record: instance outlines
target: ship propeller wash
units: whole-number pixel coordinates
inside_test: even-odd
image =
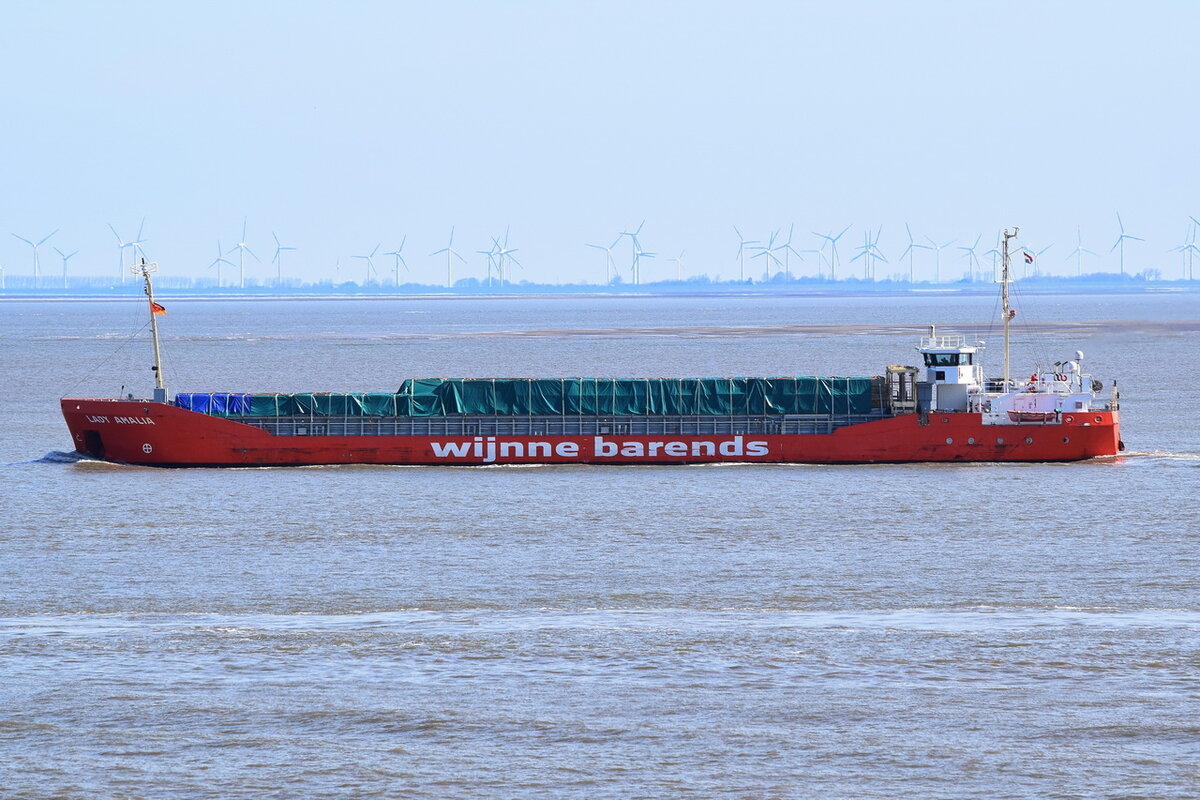
[[[1114,455],[1121,450],[1116,382],[1105,399],[1101,382],[1084,372],[1083,353],[1016,381],[1010,375],[1009,243],[1017,233],[1004,231],[1001,288],[1004,353],[1002,376],[988,378],[977,359],[978,348],[956,335],[941,335],[932,326],[918,346],[923,366],[887,366],[883,375],[858,377],[458,379],[407,379],[390,393],[178,393],[168,402],[161,366],[157,317],[165,310],[153,300],[152,264],[137,264],[149,304],[156,384],[152,399],[62,399],[61,406],[77,452],[93,458],[151,466],[278,466],[363,463],[377,464],[462,465],[552,463],[627,464],[681,464],[715,462],[848,463],[1071,461]]]

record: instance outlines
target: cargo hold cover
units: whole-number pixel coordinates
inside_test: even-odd
[[[867,414],[872,408],[873,377],[778,377],[770,378],[620,379],[586,378],[446,379],[437,378],[405,380],[396,393],[299,393],[293,394],[177,393],[174,404],[184,409],[224,417],[326,416],[417,417],[468,415],[475,416],[747,416],[813,414]]]

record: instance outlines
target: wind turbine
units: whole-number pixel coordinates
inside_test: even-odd
[[[982,234],[978,234],[975,243],[969,247],[965,246],[959,246],[956,248],[965,251],[964,257],[968,259],[969,269],[970,267],[971,282],[975,281],[978,272],[981,272],[981,267],[976,250],[982,238]]]
[[[762,257],[764,258],[764,280],[770,281],[770,268],[772,260],[777,266],[783,266],[782,261],[775,255],[775,251],[783,248],[782,244],[776,247],[775,242],[779,231],[771,233],[767,245],[760,245],[750,248],[758,251],[751,259]]]
[[[239,256],[238,266],[239,274],[239,288],[244,288],[245,284],[244,279],[244,253],[249,252],[256,262],[262,263],[261,261],[246,244],[246,237],[247,221],[244,217],[243,227],[243,231],[241,239],[232,249],[225,254],[228,255],[237,249]]]
[[[377,244],[368,255],[358,255],[352,256],[357,259],[365,260],[366,264],[366,274],[364,283],[364,287],[370,284],[372,272],[376,272],[373,263],[373,259],[377,253],[381,244]]]
[[[802,261],[804,260],[800,252],[794,249],[792,242],[794,231],[794,223],[789,226],[789,235],[786,241],[782,246],[784,253],[784,262],[785,278],[789,283],[792,279],[792,275],[790,271],[790,254],[796,254]]]
[[[632,257],[631,270],[635,285],[639,282],[640,271],[639,268],[639,252],[642,248],[638,237],[644,226],[645,222],[644,218],[635,231],[630,232],[628,231],[622,231],[619,236],[629,236],[631,240],[631,251]]]
[[[882,228],[881,225],[872,241],[869,231],[864,232],[864,245],[858,248],[859,254],[850,260],[852,262],[864,257],[864,278],[871,280],[875,279],[874,261],[878,260],[888,264],[887,260],[879,250],[877,244]]]
[[[458,258],[461,262],[466,263],[465,259],[452,247],[454,235],[454,228],[452,225],[449,241],[447,247],[429,254],[435,256],[445,252],[447,256],[447,288],[453,288],[452,269],[452,258]]]
[[[997,273],[997,261],[1002,255],[1000,249],[1000,239],[1001,233],[997,230],[997,239],[994,247],[984,252],[983,255],[992,257],[993,278],[994,280]]]
[[[34,288],[38,286],[40,274],[40,267],[39,252],[38,248],[42,245],[57,233],[58,229],[55,230],[35,243],[29,239],[13,234],[14,237],[29,244],[33,250],[34,266]]]
[[[56,247],[55,251],[61,256],[63,264],[63,288],[67,289],[67,261],[80,251],[76,250],[69,254],[66,254]]]
[[[935,283],[940,283],[940,251],[953,244],[955,240],[952,240],[940,245],[931,238],[927,236],[927,241],[929,241],[932,249],[935,251]]]
[[[133,247],[135,258],[141,249],[141,246],[144,242],[142,235],[145,221],[145,217],[143,217],[139,226],[138,233],[135,239],[128,242],[124,241],[114,228],[111,223],[108,225],[118,242],[118,270],[120,283],[124,283],[126,279],[126,271],[123,258],[123,250],[129,247]]]
[[[1193,280],[1193,258],[1196,253],[1200,253],[1200,247],[1197,246],[1196,241],[1197,228],[1200,228],[1200,221],[1193,217],[1189,217],[1191,224],[1185,242],[1178,247],[1172,249],[1172,252],[1180,252],[1184,261],[1187,281]]]
[[[217,270],[217,288],[222,287],[221,268],[221,264],[227,264],[232,267],[235,265],[225,257],[220,243],[218,239],[218,249],[216,259],[207,266],[210,269],[215,266]]]
[[[682,282],[682,273],[683,257],[685,250],[681,250],[680,254],[672,260],[676,265],[677,271],[676,282]]]
[[[402,254],[403,247],[405,246],[407,237],[405,234],[400,245],[396,250],[385,253],[384,255],[389,255],[394,257],[394,278],[396,286],[400,286],[399,279],[399,268],[402,263],[407,273],[409,270],[407,263]]]
[[[499,241],[497,236],[493,238],[498,265],[498,269],[501,288],[503,288],[506,276],[505,261],[508,260],[523,268],[523,266],[512,254],[518,251],[518,248],[508,248],[509,229],[506,228],[503,246]]]
[[[779,266],[783,266],[783,262],[775,255],[776,251],[782,250],[786,253],[786,245],[782,244],[776,246],[775,242],[780,231],[772,232],[766,245],[759,245],[749,249],[760,251],[751,258],[765,257],[765,279],[770,280],[769,270],[772,261]]]
[[[1082,247],[1081,238],[1081,228],[1077,228],[1077,247],[1069,253],[1064,261],[1069,260],[1071,256],[1075,256],[1077,263],[1077,276],[1081,276],[1082,272],[1081,270],[1082,256],[1085,253],[1095,256],[1099,255],[1093,251]]]
[[[272,261],[277,265],[277,287],[282,287],[282,281],[281,276],[282,260],[281,253],[285,251],[293,251],[298,248],[287,246],[283,246],[275,233],[271,233],[277,245],[274,256]]]
[[[4,264],[0,264],[0,292],[6,289],[5,269],[3,265]]]
[[[836,247],[838,240],[853,226],[847,225],[836,237],[831,234],[823,234],[813,231],[813,234],[825,240],[830,247],[831,254],[826,259],[830,266],[832,280],[836,280],[836,271],[838,263],[838,257]],[[824,250],[825,244],[820,248]]]
[[[617,270],[612,255],[612,251],[619,242],[621,237],[619,236],[607,247],[595,244],[586,244],[586,246],[604,251],[606,254],[606,276],[605,283],[610,282],[615,277]]]
[[[744,255],[748,245],[757,245],[760,243],[756,240],[745,240],[739,229],[734,225],[734,229],[739,239],[739,246],[737,256],[739,263],[739,282],[745,282],[745,271],[744,267],[745,255]]]
[[[1110,253],[1120,247],[1120,271],[1122,276],[1125,276],[1124,261],[1124,243],[1126,239],[1137,241],[1145,241],[1141,238],[1126,234],[1119,212],[1117,212],[1117,216],[1120,228],[1120,234],[1110,251]]]
[[[497,245],[494,243],[492,248],[488,250],[479,250],[475,251],[477,254],[486,255],[488,264],[487,269],[487,277],[489,289],[493,284],[493,272],[495,268],[495,258],[497,251]]]
[[[909,224],[906,221],[905,225],[908,237],[908,245],[899,258],[902,260],[906,254],[909,258],[910,264],[910,269],[909,282],[914,284],[914,266],[913,262],[914,258],[913,250],[918,249],[932,249],[927,245],[919,244],[914,241]]]
[[[655,258],[656,252],[646,252],[639,247],[635,252],[632,267],[632,272],[635,285],[639,285],[641,276],[640,267],[640,261],[644,258]]]

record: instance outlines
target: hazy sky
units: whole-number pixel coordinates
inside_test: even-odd
[[[1117,211],[1137,237],[1125,253],[1128,271],[1157,268],[1176,278],[1189,215],[1200,217],[1199,3],[1015,2],[611,2],[261,3],[5,2],[1,3],[0,260],[10,275],[33,272],[30,248],[8,234],[34,239],[61,228],[43,249],[43,270],[61,271],[53,246],[80,253],[70,264],[77,274],[117,274],[117,250],[108,223],[130,238],[145,215],[147,251],[169,274],[205,274],[218,246],[236,243],[247,216],[252,277],[272,275],[273,231],[298,250],[287,254],[287,272],[309,279],[331,276],[339,255],[345,278],[362,279],[362,264],[351,255],[394,249],[407,233],[408,278],[432,283],[444,277],[444,259],[431,257],[456,225],[455,245],[470,262],[459,274],[483,274],[482,250],[509,225],[529,280],[601,280],[605,256],[583,243],[606,243],[644,218],[643,245],[660,256],[643,267],[647,280],[674,274],[671,258],[686,248],[684,272],[737,275],[735,224],[752,240],[795,223],[797,250],[819,245],[810,232],[854,225],[841,246],[851,256],[865,226],[882,227],[880,276],[897,271],[907,221],[917,236],[990,246],[999,226],[1018,224],[1033,246],[1055,245],[1040,262],[1043,270],[1072,275],[1076,226],[1101,258],[1085,258],[1085,271],[1116,268]],[[943,253],[943,275],[963,272],[961,251]],[[932,276],[932,258],[921,252],[917,277]],[[628,243],[617,250],[620,265],[628,263]]]

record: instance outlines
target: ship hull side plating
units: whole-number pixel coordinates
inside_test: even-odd
[[[924,422],[913,413],[846,426],[824,434],[516,436],[276,436],[254,426],[159,403],[135,400],[63,399],[61,406],[77,452],[104,460],[150,466],[293,466],[338,464],[463,465],[508,464],[680,464],[734,462],[841,464],[859,463],[1072,461],[1115,455],[1120,449],[1118,411],[1095,411],[1066,415],[1052,423],[988,425],[977,412],[934,413]]]

